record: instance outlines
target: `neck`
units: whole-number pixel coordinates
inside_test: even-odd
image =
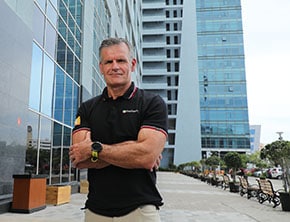
[[[117,86],[107,86],[108,96],[114,99],[114,100],[121,96],[123,96],[125,93],[129,88],[131,84],[130,82],[130,84],[119,86],[121,85]]]

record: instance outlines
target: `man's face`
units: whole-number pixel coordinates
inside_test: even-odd
[[[110,47],[104,47],[101,51],[101,60],[99,64],[99,68],[101,72],[104,76],[104,78],[108,87],[116,87],[129,86],[131,83],[131,74],[135,69],[136,63],[136,59],[130,59],[130,55],[129,50],[126,44],[125,43],[121,43],[121,44],[109,46]]]

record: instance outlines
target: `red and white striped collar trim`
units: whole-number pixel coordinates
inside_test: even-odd
[[[135,86],[134,87],[134,88],[132,92],[129,96],[128,99],[129,99],[133,98],[136,93],[138,88]]]

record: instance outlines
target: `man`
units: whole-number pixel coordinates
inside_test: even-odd
[[[78,168],[88,168],[89,193],[86,205],[85,222],[96,221],[101,222],[105,221],[150,222],[160,221],[158,210],[162,204],[162,199],[156,187],[156,168],[159,164],[161,154],[167,138],[167,112],[166,105],[161,97],[137,88],[131,80],[131,74],[135,69],[137,61],[133,56],[133,50],[131,44],[122,38],[110,38],[103,41],[99,49],[99,56],[100,60],[99,67],[107,85],[102,94],[83,103],[78,110],[72,137],[73,144],[70,149],[70,158],[74,166]]]

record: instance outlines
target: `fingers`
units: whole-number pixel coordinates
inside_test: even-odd
[[[84,140],[78,143],[73,144],[70,148],[69,155],[71,161],[74,166],[77,166],[77,164],[89,158],[91,154],[91,149],[90,147],[92,142],[90,136],[91,135],[89,131],[88,133],[86,133]]]
[[[78,158],[79,160],[78,154],[78,150],[77,145],[73,145],[70,147],[69,156],[69,157],[74,168],[75,167],[76,167],[79,161]]]
[[[157,171],[159,167],[162,159],[162,154],[160,154],[157,158],[154,165],[151,170],[152,171],[153,171],[154,167]]]

